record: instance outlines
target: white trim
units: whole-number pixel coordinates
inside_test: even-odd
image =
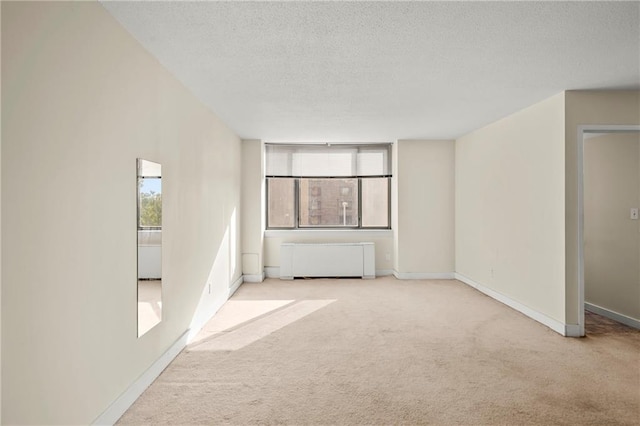
[[[230,286],[229,291],[227,298],[228,299],[229,298],[236,292],[243,282],[247,281],[246,280],[245,276],[241,276]]]
[[[373,239],[388,239],[393,238],[393,230],[389,229],[381,229],[377,230],[373,229],[303,229],[287,230],[271,229],[264,231],[264,237],[269,238],[348,238],[358,242]]]
[[[613,125],[604,124],[600,125],[578,125],[578,132],[583,131],[587,133],[612,133],[629,132],[633,132],[640,131],[640,125]]]
[[[578,302],[578,318],[579,336],[585,336],[585,326],[584,311],[585,307],[584,256],[584,133],[606,133],[629,132],[640,131],[640,125],[579,125],[577,129],[577,159],[578,165],[577,169],[578,175]]]
[[[253,283],[259,283],[263,282],[265,278],[265,275],[264,270],[262,274],[253,274],[243,275],[244,282]]]
[[[577,160],[578,164],[578,254],[578,324],[580,336],[584,336],[585,332],[584,305],[584,220],[584,174],[583,170],[584,166],[584,126],[578,126],[577,134],[578,140]]]
[[[265,267],[264,270],[263,276],[267,278],[280,278],[280,267]],[[390,276],[395,274],[395,271],[391,269],[379,269],[375,271],[375,277],[384,276]],[[245,275],[245,282],[252,282],[247,280]]]
[[[399,272],[394,270],[393,275],[398,279],[404,280],[423,279],[455,279],[455,272],[437,273],[428,273],[406,272]]]
[[[279,266],[277,267],[265,267],[264,269],[264,273],[267,279],[268,278],[280,278],[280,268]]]
[[[585,334],[580,332],[580,326],[577,324],[566,324],[565,327],[565,331],[564,336],[567,337],[583,337],[584,335]]]
[[[600,306],[585,302],[585,309],[589,311],[600,315],[634,328],[640,329],[640,320],[636,319],[614,311],[608,309]]]
[[[114,425],[118,420],[138,398],[154,381],[180,352],[186,345],[189,330],[186,330],[167,351],[163,354],[137,379],[99,416],[94,420],[93,425]]]
[[[566,325],[561,322],[549,317],[544,314],[532,309],[513,299],[474,281],[471,279],[461,274],[456,273],[454,278],[474,288],[492,298],[522,313],[532,319],[546,326],[564,336],[573,336],[575,326],[571,325]]]
[[[281,141],[264,141],[264,145],[319,145],[321,146],[329,144],[332,145],[365,145],[392,145],[396,142],[390,141],[385,141],[381,140],[375,141],[360,141],[350,142],[331,140],[317,140],[313,141],[297,141],[293,142]]]

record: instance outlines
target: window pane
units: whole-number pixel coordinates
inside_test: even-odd
[[[281,178],[275,179],[268,179],[268,215],[267,219],[269,228],[293,228],[295,225],[295,201],[294,197],[295,193],[295,179]]]
[[[267,145],[265,148],[265,158],[266,166],[265,170],[267,176],[292,176],[291,165],[292,167],[292,155],[295,151],[289,147]]]
[[[299,222],[301,227],[358,227],[358,179],[300,179],[299,188],[300,215]]]
[[[357,176],[375,176],[390,175],[390,158],[388,145],[378,148],[362,148],[357,155]]]
[[[388,188],[389,190],[388,178],[363,178],[361,187],[362,189],[362,227],[389,227],[389,220],[388,216],[389,208],[388,201],[389,203]]]

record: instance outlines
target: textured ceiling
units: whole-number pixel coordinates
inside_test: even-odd
[[[242,137],[276,141],[390,141],[407,138],[454,138],[562,91],[576,89],[605,89],[640,88],[640,2],[196,2],[102,2],[103,6],[173,74]]]

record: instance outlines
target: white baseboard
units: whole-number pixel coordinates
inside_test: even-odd
[[[189,330],[187,330],[158,359],[113,402],[99,417],[94,420],[93,425],[114,425],[118,420],[131,406],[138,398],[153,382],[182,350],[186,345]]]
[[[394,270],[393,275],[398,279],[406,280],[419,279],[455,279],[455,272],[437,273],[425,273],[403,272],[399,272]]]
[[[184,332],[170,348],[164,353],[135,381],[130,385],[128,389],[109,406],[93,423],[95,425],[114,425],[118,420],[146,389],[162,372],[169,364],[182,350],[186,345],[200,330],[206,323],[237,290],[244,281],[244,277],[241,276],[230,285],[227,295],[223,294],[217,300],[214,305],[212,314],[201,325],[199,320],[197,324],[192,324],[192,328]]]
[[[259,283],[264,281],[265,277],[265,273],[264,272],[261,274],[251,274],[245,275],[243,276],[244,280],[244,282],[253,283]]]
[[[518,311],[564,336],[569,336],[574,337],[579,335],[579,330],[577,325],[567,325],[561,322],[551,318],[510,298],[498,292],[480,284],[461,274],[456,273],[454,278],[472,287],[494,299]]]
[[[267,279],[268,278],[280,278],[280,267],[265,267],[264,269],[264,273]]]
[[[263,277],[270,278],[280,278],[280,267],[265,267]],[[394,275],[395,271],[391,269],[380,269],[375,271],[375,277],[382,276],[387,276]],[[248,282],[253,282],[248,280],[247,280],[245,275],[245,281]],[[453,273],[451,277],[453,279]]]
[[[227,297],[227,299],[231,297],[237,290],[241,285],[242,283],[246,281],[245,276],[241,276],[237,279],[236,279],[230,287],[229,289],[229,293]]]
[[[565,331],[564,336],[567,337],[581,337],[585,334],[581,334],[580,330],[580,326],[576,324],[566,324],[565,327]]]
[[[616,321],[634,328],[640,329],[640,320],[619,313],[597,305],[585,302],[585,309],[589,311],[600,315]]]

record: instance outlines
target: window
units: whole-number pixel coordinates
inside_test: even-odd
[[[318,179],[300,178],[298,194],[299,202],[299,227],[358,227],[358,179]]]
[[[389,198],[389,178],[362,178],[361,183],[362,216],[361,219],[363,227],[389,227],[389,211],[390,207]]]
[[[285,179],[277,178],[268,180],[268,192],[269,196],[268,205],[268,222],[271,227],[280,228],[291,228],[295,226],[295,181],[291,179]]]
[[[267,228],[272,229],[347,228],[381,228],[386,229],[390,228],[390,144],[360,145],[300,145],[266,144],[267,203]]]

